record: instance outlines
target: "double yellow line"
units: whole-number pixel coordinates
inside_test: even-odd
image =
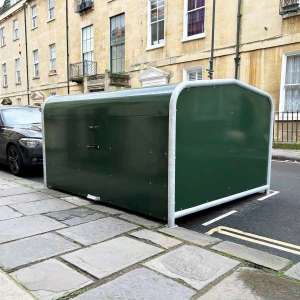
[[[223,226],[219,226],[208,231],[206,234],[211,235],[215,233],[223,234],[224,235],[229,236],[242,240],[269,247],[297,255],[300,255],[300,246],[272,239],[254,234],[248,233],[243,231],[228,227]]]

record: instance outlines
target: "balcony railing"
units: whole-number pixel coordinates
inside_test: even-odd
[[[280,13],[281,15],[285,15],[287,14],[297,12],[300,8],[300,4],[299,6],[300,0],[280,0]]]
[[[75,0],[75,12],[78,13],[83,13],[93,8],[94,6],[94,0]]]
[[[70,64],[70,80],[76,82],[82,82],[84,78],[85,77],[89,76],[93,76],[97,75],[97,62],[91,61],[86,61],[78,63]]]

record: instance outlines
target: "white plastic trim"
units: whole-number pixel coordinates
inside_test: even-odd
[[[43,154],[43,168],[44,184],[46,188],[47,186],[47,177],[46,164],[46,160],[45,137],[45,128],[44,115],[44,111],[46,102],[42,103],[42,136]]]
[[[269,158],[267,176],[266,180],[267,185],[261,187],[224,198],[216,200],[208,204],[211,207],[236,199],[238,194],[238,198],[258,192],[269,191],[270,187],[271,175],[272,144],[272,138],[274,114],[274,108],[271,96],[267,93],[240,81],[231,79],[220,80],[214,80],[188,81],[183,82],[176,87],[171,96],[169,108],[169,146],[168,169],[168,227],[175,227],[175,219],[179,217],[179,212],[175,212],[175,200],[176,166],[176,128],[177,106],[177,102],[180,94],[185,88],[203,86],[210,86],[234,84],[248,89],[258,94],[260,94],[268,98],[271,106],[270,142],[269,143]],[[201,210],[205,207],[201,205],[185,210],[183,210],[189,212],[183,215],[185,215]],[[230,200],[224,201],[225,198]]]

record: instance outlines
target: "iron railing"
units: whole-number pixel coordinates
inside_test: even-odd
[[[275,143],[300,143],[300,111],[298,112],[276,112],[275,114],[273,132],[273,139]]]
[[[97,62],[93,61],[86,61],[78,63],[70,64],[70,80],[76,82],[82,82],[85,76],[93,76],[97,75]]]
[[[283,15],[291,13],[296,12],[300,9],[299,0],[280,0],[280,14]]]
[[[94,0],[75,0],[75,12],[78,13],[82,13],[88,10],[93,8],[94,6]]]

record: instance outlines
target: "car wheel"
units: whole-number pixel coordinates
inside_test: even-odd
[[[21,156],[20,152],[16,146],[12,145],[10,145],[7,150],[7,159],[9,168],[11,173],[15,175],[20,175],[23,173],[24,169],[22,156]]]

